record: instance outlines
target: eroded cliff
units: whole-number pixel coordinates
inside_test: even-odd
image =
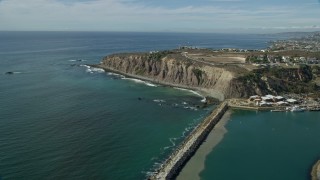
[[[313,77],[310,68],[306,67],[287,69],[281,69],[267,68],[250,71],[246,70],[240,66],[234,65],[215,65],[208,63],[196,61],[189,58],[181,52],[165,51],[153,53],[142,53],[116,54],[105,57],[102,62],[98,66],[107,70],[118,72],[130,76],[163,84],[198,90],[208,95],[222,100],[226,98],[237,97],[247,97],[254,94],[263,94],[270,93],[277,94],[283,92],[297,91],[302,92],[311,90],[310,83]]]

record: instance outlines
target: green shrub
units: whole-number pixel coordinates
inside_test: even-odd
[[[202,80],[203,71],[199,69],[196,68],[192,70],[192,71],[196,77],[198,81],[199,85]]]
[[[152,53],[148,55],[148,61],[152,60],[159,61],[167,55],[173,52],[169,51],[161,51],[159,52]]]

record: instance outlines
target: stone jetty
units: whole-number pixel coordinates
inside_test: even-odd
[[[199,147],[206,138],[212,129],[217,123],[228,109],[228,102],[224,101],[204,120],[195,128],[168,158],[154,174],[147,179],[154,180],[162,180],[171,179],[175,178],[186,163],[194,154]]]
[[[320,160],[318,160],[314,165],[312,168],[311,175],[311,179],[314,180],[320,180]]]

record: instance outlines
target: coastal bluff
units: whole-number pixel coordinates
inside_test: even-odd
[[[235,92],[230,92],[231,88],[231,81],[234,77],[233,73],[221,67],[212,66],[190,60],[177,53],[166,53],[157,55],[146,53],[135,53],[131,54],[116,54],[105,57],[98,67],[128,76],[170,86],[174,86],[184,88],[196,90],[201,92],[206,95],[214,97],[220,100],[230,96],[234,96]],[[240,94],[236,96],[241,96]]]
[[[277,94],[289,92],[299,93],[315,91],[315,86],[311,83],[314,78],[311,67],[305,66],[290,68],[276,67],[260,68],[254,67],[250,64],[242,62],[234,63],[225,63],[225,59],[220,63],[202,59],[196,59],[189,56],[192,52],[187,52],[175,50],[169,51],[152,52],[140,53],[127,53],[113,54],[106,57],[98,64],[93,66],[131,77],[153,82],[160,84],[190,89],[198,91],[207,96],[215,97],[220,100],[231,98],[235,98],[248,97],[254,94],[262,95],[263,94]],[[205,56],[207,52],[196,52],[201,53]]]

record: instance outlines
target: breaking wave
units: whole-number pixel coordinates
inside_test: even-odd
[[[184,91],[187,91],[196,95],[203,98],[201,101],[202,102],[206,102],[206,97],[205,97],[199,93],[193,90],[187,89],[176,87],[173,88],[176,89]]]
[[[101,73],[105,72],[105,70],[101,68],[91,67],[87,65],[80,65],[81,67],[85,67],[86,68],[86,72],[91,73],[98,72],[96,73]]]
[[[136,82],[137,83],[141,83],[151,87],[158,87],[158,86],[149,82],[138,79],[132,78],[127,78],[123,77],[125,78],[121,78],[125,80],[130,80]]]

